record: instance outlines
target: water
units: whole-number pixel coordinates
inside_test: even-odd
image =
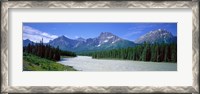
[[[96,59],[92,59],[91,57],[85,56],[76,56],[78,57],[70,58],[63,58],[62,60],[57,63],[60,63],[66,65],[71,66],[77,70],[82,71],[177,71],[177,64],[175,63],[167,63],[161,62],[163,63],[149,62],[138,61],[124,60],[114,60]]]

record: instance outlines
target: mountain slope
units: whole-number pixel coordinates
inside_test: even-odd
[[[176,37],[171,34],[171,33],[167,31],[162,29],[157,29],[159,30],[152,31],[142,36],[135,41],[133,42],[140,44],[145,42],[152,43],[164,43],[162,42],[167,43],[171,43],[175,42],[176,44],[177,38]]]

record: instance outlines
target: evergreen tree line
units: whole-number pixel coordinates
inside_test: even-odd
[[[69,51],[64,51],[60,50],[60,55],[65,56],[69,56],[76,57],[77,56],[76,53]]]
[[[145,44],[138,45],[134,47],[125,48],[109,50],[105,51],[102,51],[86,54],[92,56],[92,58],[96,58],[98,59],[103,58],[120,59],[129,60],[144,61],[161,62],[177,62],[177,44],[175,43],[167,44],[161,43],[163,44],[157,44],[143,43]]]
[[[77,55],[73,52],[67,51],[63,51],[58,48],[60,47],[55,48],[51,46],[48,44],[44,45],[43,42],[39,42],[41,43],[34,43],[30,44],[29,42],[28,46],[23,47],[23,52],[30,53],[38,56],[42,58],[45,58],[51,60],[56,61],[60,60],[60,56],[62,55],[67,56],[71,56],[75,57]]]

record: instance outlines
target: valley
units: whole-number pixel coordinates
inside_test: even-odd
[[[150,31],[136,39],[137,40],[130,40],[124,39],[110,32],[101,32],[97,37],[89,38],[84,38],[80,37],[75,39],[72,39],[63,35],[48,41],[50,42],[43,43],[43,39],[39,42],[34,42],[28,39],[23,40],[23,52],[29,54],[29,58],[38,58],[42,58],[41,61],[37,61],[40,63],[35,63],[35,59],[30,61],[30,59],[24,60],[24,70],[38,70],[45,71],[60,70],[61,67],[62,70],[75,71],[75,70],[80,71],[177,71],[177,37],[172,35],[171,33],[163,29],[157,29],[159,30]],[[49,65],[48,67],[48,62],[52,62],[53,67]],[[24,55],[24,59],[28,56]]]

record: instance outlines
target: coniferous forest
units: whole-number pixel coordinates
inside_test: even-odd
[[[134,47],[125,48],[109,50],[105,51],[102,51],[86,54],[92,56],[92,58],[101,59],[105,58],[106,59],[121,59],[126,60],[143,61],[161,62],[177,62],[177,44],[175,43],[167,44],[161,43],[163,44],[152,44],[144,42],[146,43],[139,45],[138,45]]]
[[[66,66],[58,63],[55,61],[59,61],[61,59],[61,55],[64,56],[76,57],[76,54],[73,52],[67,51],[63,51],[58,48],[60,47],[55,48],[47,44],[45,44],[42,42],[38,43],[30,43],[26,46],[23,47],[23,70],[28,71],[75,71],[75,69],[74,68],[70,66]]]
[[[66,56],[70,56],[74,57],[77,55],[73,52],[67,51],[63,51],[58,48],[60,47],[55,48],[51,46],[48,44],[44,45],[42,41],[41,43],[35,43],[37,44],[32,43],[31,45],[29,42],[28,46],[23,47],[23,52],[30,53],[34,55],[38,56],[42,58],[50,59],[51,60],[56,61],[60,60],[60,57],[61,55]]]

